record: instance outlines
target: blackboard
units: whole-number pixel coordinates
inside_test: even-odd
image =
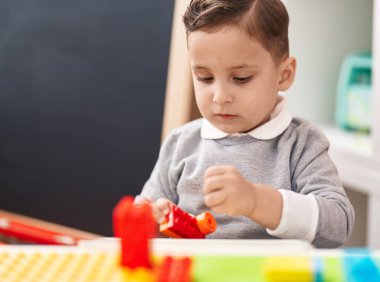
[[[0,0],[0,209],[19,213],[107,236],[112,235],[111,210],[122,195],[137,195],[153,168],[159,150],[173,8],[173,1],[155,0],[124,1],[120,0],[73,0],[69,1],[47,0]]]

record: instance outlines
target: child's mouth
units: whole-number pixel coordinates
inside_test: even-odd
[[[230,120],[238,116],[235,115],[225,114],[218,114],[217,116],[224,120]]]

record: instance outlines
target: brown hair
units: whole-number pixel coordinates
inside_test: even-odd
[[[183,19],[187,34],[199,30],[210,32],[214,32],[219,28],[228,25],[234,24],[240,26],[252,38],[259,41],[266,50],[270,53],[277,64],[285,55],[286,57],[289,53],[288,30],[289,18],[287,11],[281,0],[192,0],[185,13]]]

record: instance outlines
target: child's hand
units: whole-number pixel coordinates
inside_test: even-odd
[[[256,202],[257,200],[255,187],[243,177],[235,167],[229,166],[221,166],[212,166],[207,169],[204,175],[204,185],[203,189],[205,194],[205,204],[215,212],[220,213],[224,213],[228,215],[240,215],[249,216],[253,213],[256,206]]]
[[[157,201],[151,204],[153,215],[157,223],[160,224],[164,222],[166,218],[167,215],[169,214],[171,205],[173,205],[173,204],[170,200],[163,198],[159,198]]]
[[[170,206],[174,204],[169,200],[164,198],[159,198],[156,202],[152,202],[140,196],[136,196],[134,203],[137,204],[149,203],[151,207],[154,218],[156,222],[156,223],[160,224],[164,222],[166,217],[169,213],[170,211]]]

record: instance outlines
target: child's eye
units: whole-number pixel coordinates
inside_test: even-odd
[[[213,81],[213,77],[197,77],[197,80],[205,83],[211,83]]]
[[[238,83],[245,83],[251,80],[252,78],[252,76],[247,76],[249,77],[233,77],[233,80]]]

